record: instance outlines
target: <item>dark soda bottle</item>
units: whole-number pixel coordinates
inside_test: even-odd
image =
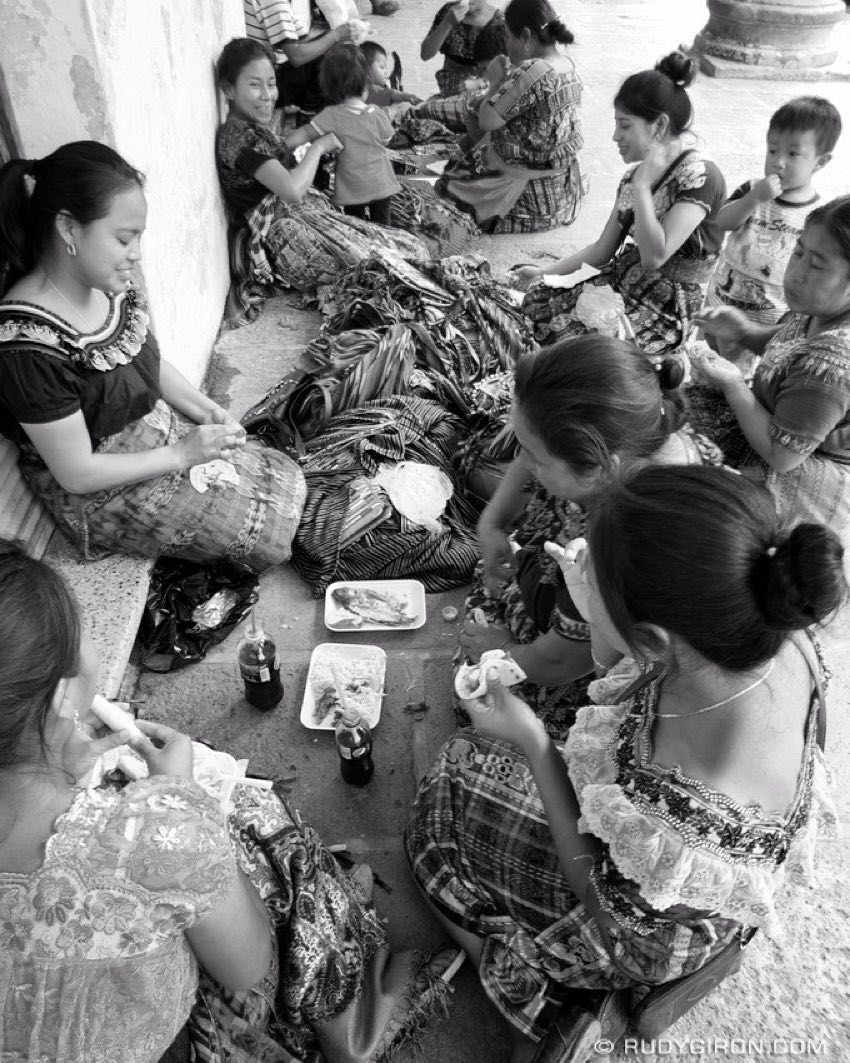
[[[279,660],[275,644],[258,623],[253,609],[249,618],[248,625],[238,646],[238,659],[241,676],[243,680],[246,701],[256,708],[268,710],[276,706],[282,699],[283,691],[280,675]]]
[[[346,783],[359,786],[365,785],[373,777],[374,765],[372,758],[372,747],[371,728],[355,708],[345,708],[341,717],[335,728],[336,743],[340,759],[340,768],[342,777]]]

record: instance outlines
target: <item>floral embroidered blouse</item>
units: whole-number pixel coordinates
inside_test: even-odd
[[[755,398],[771,413],[770,436],[775,442],[806,456],[816,451],[829,458],[850,464],[850,321],[846,318],[835,327],[812,338],[806,336],[810,319],[802,315],[792,315],[772,338],[755,372],[752,388]]]
[[[715,225],[715,218],[726,197],[725,179],[715,163],[700,156],[696,151],[690,149],[683,152],[653,186],[652,196],[656,217],[663,218],[676,203],[689,203],[699,206],[706,216],[668,261],[705,259],[713,264],[721,248],[725,234]],[[639,163],[627,170],[620,182],[616,198],[616,210],[625,235],[634,234],[634,206],[632,179]]]
[[[158,776],[131,784],[122,790],[96,789],[78,791],[68,812],[59,817],[41,868],[29,873],[0,873],[0,1059],[5,1063],[45,1060],[72,1063],[156,1063],[187,1020],[195,997],[199,969],[183,932],[215,907],[236,880],[236,861],[219,804],[191,780]]]
[[[677,906],[683,906],[749,927],[763,927],[777,938],[782,936],[774,901],[787,873],[810,881],[818,826],[834,831],[838,821],[829,791],[823,754],[817,743],[818,714],[824,710],[814,696],[806,725],[805,745],[794,798],[782,816],[754,806],[742,806],[724,794],[684,775],[679,768],[652,763],[651,732],[662,676],[620,704],[595,704],[580,709],[563,751],[581,809],[579,829],[593,834],[605,844],[605,855],[592,876],[601,904],[617,922],[640,935],[652,935],[665,924],[664,912],[675,920]],[[631,660],[616,672],[590,685],[593,701],[613,700],[638,674]]]
[[[0,303],[0,433],[19,445],[28,439],[20,424],[45,424],[82,411],[93,445],[150,412],[160,397],[159,375],[160,359],[157,343],[146,327],[149,321],[143,295],[134,289],[109,295],[109,312],[103,325],[93,334],[80,334],[60,316],[30,303],[13,301]]]

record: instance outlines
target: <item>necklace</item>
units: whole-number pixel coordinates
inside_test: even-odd
[[[654,713],[655,718],[682,718],[702,714],[726,705],[750,692],[760,685],[765,682],[772,672],[775,664],[775,659],[772,659],[762,676],[743,689],[732,695],[722,700],[689,713]]]
[[[85,324],[88,333],[92,333],[96,331],[87,317],[76,307],[71,302],[51,279],[43,269],[39,266],[39,271],[42,275],[49,286],[63,301],[69,309],[73,312],[75,316]]]

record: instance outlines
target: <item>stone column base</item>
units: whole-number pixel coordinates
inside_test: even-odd
[[[708,0],[709,19],[707,25],[696,37],[691,51],[703,71],[711,76],[810,81],[850,79],[850,52],[844,3],[840,0]],[[834,65],[840,54],[839,66]]]

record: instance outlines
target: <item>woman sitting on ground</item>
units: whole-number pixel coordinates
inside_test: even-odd
[[[573,43],[573,35],[561,22],[548,0],[511,0],[505,11],[507,56],[496,56],[486,70],[487,91],[476,103],[477,111],[469,117],[468,139],[473,146],[465,159],[448,166],[436,188],[472,215],[483,230],[494,233],[534,232],[572,223],[578,213],[581,191],[577,154],[583,143],[580,118],[581,84],[571,59],[560,51],[558,46]]]
[[[485,0],[459,0],[444,5],[438,10],[428,34],[421,44],[420,55],[424,63],[441,53],[444,57],[443,68],[435,73],[440,96],[447,97],[455,96],[463,90],[465,79],[476,77],[475,46],[477,40],[483,31],[502,21],[502,13]]]
[[[460,641],[463,654],[474,661],[487,649],[506,648],[529,677],[521,692],[555,737],[565,735],[585,694],[587,679],[594,669],[589,626],[575,607],[559,575],[556,561],[543,550],[546,541],[566,542],[585,533],[587,516],[611,481],[651,463],[691,464],[720,458],[715,448],[693,434],[685,424],[686,410],[678,386],[684,377],[679,363],[666,359],[657,372],[631,343],[599,335],[590,335],[565,341],[538,352],[521,356],[517,365],[511,426],[521,448],[480,517],[478,531],[482,561],[466,606],[466,624]],[[512,535],[519,550],[514,554],[508,537]]]
[[[91,710],[99,662],[67,587],[57,573],[13,543],[0,542],[0,866],[0,1057],[5,1061],[155,1063],[176,1039],[167,1059],[200,1063],[304,1060],[317,1045],[329,1061],[363,1063],[376,1057],[405,1026],[407,993],[422,993],[423,1019],[435,1001],[432,986],[446,953],[425,965],[408,954],[389,955],[386,932],[378,916],[314,833],[274,792],[237,784],[230,814],[193,779],[193,746],[189,738],[163,725],[138,720],[143,739],[121,732],[102,737],[89,729],[101,725]],[[150,775],[136,782],[85,787],[98,755],[127,742],[145,760]]]
[[[707,352],[699,362],[700,376],[723,393],[706,394],[705,388],[691,388],[695,416],[706,432],[719,444],[729,464],[771,488],[783,517],[822,521],[850,546],[850,196],[842,196],[812,211],[786,268],[783,287],[790,312],[778,325],[765,326],[754,323],[733,307],[706,311],[697,321],[706,331],[722,339],[726,349],[740,351],[737,364]],[[750,386],[747,377],[753,355],[761,356]]]
[[[195,561],[236,558],[258,570],[287,560],[306,496],[303,475],[288,457],[247,440],[243,429],[223,408],[193,387],[161,354],[149,329],[144,296],[131,286],[147,215],[142,176],[110,147],[88,141],[67,144],[40,160],[13,160],[0,169],[0,267],[5,263],[8,286],[0,302],[0,432],[19,446],[21,469],[30,486],[86,558],[100,549],[150,557],[165,553]],[[205,492],[204,463],[224,459],[216,479]]]
[[[527,295],[524,304],[541,344],[588,331],[575,314],[578,299],[589,286],[610,285],[622,298],[638,345],[650,356],[662,356],[681,346],[702,303],[706,286],[724,237],[713,222],[725,199],[725,180],[715,164],[684,145],[692,118],[692,106],[686,90],[697,72],[692,60],[678,51],[661,60],[654,69],[629,76],[616,94],[614,140],[624,161],[631,164],[620,182],[614,208],[599,238],[594,243],[546,267],[525,266],[516,272],[520,283],[538,282],[543,274],[569,275],[585,264],[602,270],[598,276],[565,290],[537,284]]]
[[[258,296],[257,288],[276,284],[311,293],[321,283],[332,283],[342,271],[368,257],[376,246],[410,259],[430,259],[429,243],[412,233],[383,227],[335,209],[324,195],[311,187],[321,158],[339,152],[341,143],[331,131],[311,141],[301,162],[291,166],[291,151],[272,127],[276,94],[273,53],[263,44],[248,38],[237,38],[227,43],[217,63],[218,82],[229,103],[229,112],[215,139],[218,172],[230,216],[237,227],[232,254],[236,305],[228,310],[233,323],[238,323],[239,315],[249,316]],[[446,218],[454,227],[459,218],[448,215],[434,195],[434,211],[409,214],[408,229],[424,231],[439,251],[446,232]]]
[[[407,828],[406,847],[416,877],[441,922],[475,962],[488,995],[516,1031],[515,1063],[529,1059],[541,1037],[559,1063],[587,1060],[600,1030],[589,1015],[572,1015],[573,1025],[546,1033],[575,989],[605,990],[663,983],[698,971],[745,928],[777,927],[775,897],[787,871],[805,869],[811,860],[818,819],[835,820],[817,736],[822,722],[821,667],[806,629],[834,613],[846,594],[840,542],[821,524],[782,527],[768,491],[723,468],[646,468],[596,506],[591,516],[584,573],[588,613],[609,642],[655,667],[627,689],[631,676],[599,682],[594,704],[581,709],[563,750],[555,746],[530,707],[490,677],[488,697],[469,706],[476,729],[450,739],[420,787]],[[574,1054],[553,1048],[570,1042]],[[604,1032],[616,1042],[621,1030]]]

